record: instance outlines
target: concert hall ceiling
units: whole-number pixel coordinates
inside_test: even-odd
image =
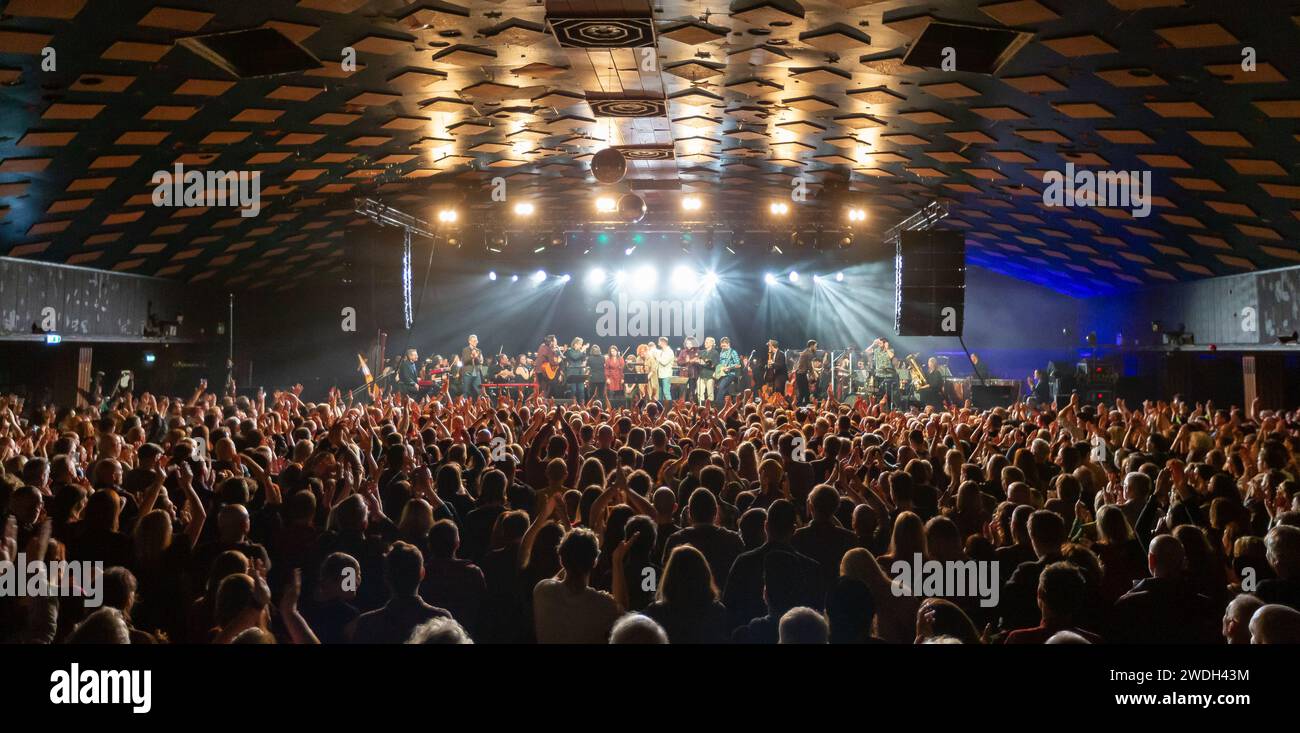
[[[440,206],[460,208],[461,247],[486,256],[470,232],[509,220],[509,201],[535,201],[541,230],[590,222],[595,191],[638,192],[655,220],[678,216],[681,195],[700,194],[706,219],[720,227],[839,226],[843,203],[865,207],[869,221],[843,258],[879,259],[887,227],[935,200],[949,203],[947,226],[966,230],[971,262],[1073,294],[1089,294],[1295,264],[1300,258],[1300,3],[1280,0],[1017,0],[908,2],[903,0],[663,0],[522,0],[406,3],[399,0],[265,0],[251,1],[9,0],[0,19],[0,254],[238,287],[285,287],[342,269],[347,246],[369,241],[378,230],[352,209],[362,195],[430,219]],[[186,169],[260,172],[263,201],[258,216],[243,217],[233,207],[154,206],[154,173]],[[1153,184],[1150,216],[1136,216],[1132,206],[1066,207],[1046,205],[1044,175],[1068,166],[1095,171],[1150,171]],[[617,186],[599,186],[588,171],[593,153],[624,146],[629,172]],[[226,69],[193,50],[190,36],[265,28],[232,42]],[[800,175],[810,192],[787,223],[768,222],[768,200],[789,198]],[[506,205],[491,199],[494,178],[505,179]]]

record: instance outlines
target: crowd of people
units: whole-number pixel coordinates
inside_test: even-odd
[[[304,401],[298,386],[269,394],[219,396],[201,387],[187,398],[116,392],[100,403],[67,408],[0,397],[0,562],[38,568],[50,592],[0,595],[0,638],[27,643],[1213,643],[1300,643],[1300,412],[1171,402],[1013,405],[983,411],[968,404],[898,410],[863,400],[843,405],[828,397],[805,407],[757,398],[748,390],[719,404],[641,399],[620,407],[601,400],[563,404],[544,398],[366,395],[355,401],[334,389],[320,402]],[[989,571],[992,594],[944,585],[915,587],[915,563]],[[103,605],[86,603],[91,584]]]

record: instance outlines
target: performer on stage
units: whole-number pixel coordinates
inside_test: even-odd
[[[923,404],[932,406],[938,409],[943,407],[945,377],[936,357],[931,356],[927,361],[925,375],[926,387],[920,390],[920,398]]]
[[[626,366],[626,362],[617,346],[611,345],[607,354],[604,359],[604,369],[606,384],[606,391],[608,398],[611,402],[622,399],[624,395],[624,370]]]
[[[715,339],[711,336],[707,336],[704,341],[703,347],[696,355],[697,374],[696,381],[696,396],[699,404],[714,401],[715,376],[715,370],[719,357],[719,352],[715,345]]]
[[[676,362],[679,368],[679,374],[686,379],[682,389],[682,397],[688,401],[692,401],[695,393],[695,384],[701,369],[698,360],[698,349],[693,339],[688,336],[684,341],[682,349],[677,353]]]
[[[491,381],[497,383],[507,383],[514,381],[514,369],[508,356],[504,354],[497,354],[490,378]]]
[[[868,349],[870,354],[871,374],[879,394],[887,397],[891,408],[895,402],[897,389],[899,385],[899,375],[894,362],[895,353],[887,338],[881,337],[874,341]]]
[[[461,370],[461,388],[463,396],[473,399],[479,396],[482,390],[485,363],[482,353],[478,348],[478,335],[470,334],[467,340],[467,346],[463,348],[460,354]]]
[[[795,368],[796,379],[797,405],[807,405],[811,395],[810,378],[813,362],[817,356],[817,342],[809,339],[805,349],[799,355]]]
[[[778,342],[774,339],[767,341],[767,352],[763,370],[762,383],[771,389],[772,394],[784,395],[789,375],[788,363],[784,352],[780,350]]]
[[[606,389],[605,357],[597,344],[592,344],[587,349],[588,353],[587,366],[589,373],[590,398],[601,400],[609,399]]]
[[[1052,400],[1050,384],[1041,369],[1035,369],[1032,376],[1026,380],[1031,391],[1031,398],[1040,410],[1045,409],[1052,405]]]
[[[419,376],[418,351],[414,348],[408,348],[403,359],[398,363],[397,376],[398,390],[404,395],[414,398],[418,398],[420,393]]]
[[[657,356],[657,348],[653,342],[638,345],[636,352],[636,368],[638,373],[646,375],[646,381],[639,389],[648,400],[657,400],[659,390]]]
[[[831,370],[825,368],[821,357],[814,359],[809,374],[809,392],[811,402],[815,404],[826,397],[829,389]]]
[[[666,337],[660,336],[655,351],[656,368],[659,390],[659,399],[665,402],[670,402],[672,398],[671,389],[671,382],[675,361],[673,352]]]
[[[553,397],[560,393],[564,378],[561,366],[562,356],[557,345],[557,339],[555,335],[547,335],[537,350],[535,366],[535,375],[538,387],[538,394],[544,397]]]
[[[571,394],[577,403],[584,404],[587,400],[588,356],[583,338],[575,337],[564,355],[565,364],[564,368],[565,378],[571,388]]]
[[[525,353],[519,355],[514,366],[514,381],[519,382],[529,382],[533,381],[534,377],[531,358]]]
[[[725,399],[734,383],[740,375],[741,361],[739,354],[734,350],[728,337],[723,337],[720,341],[720,348],[717,359],[717,365],[714,372],[714,376],[717,381],[716,388],[716,403],[721,404]]]

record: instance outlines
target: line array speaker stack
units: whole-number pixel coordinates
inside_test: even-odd
[[[959,336],[963,329],[966,270],[964,233],[957,231],[927,230],[901,232],[896,249],[895,330],[900,336]]]

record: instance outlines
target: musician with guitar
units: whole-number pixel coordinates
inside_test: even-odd
[[[716,390],[710,389],[710,397],[716,397],[715,403],[720,405],[729,393],[731,386],[740,376],[741,362],[740,356],[732,347],[729,337],[723,337],[720,341],[720,345],[713,374],[713,378],[716,382]]]
[[[563,376],[561,365],[563,358],[560,350],[557,345],[557,339],[555,335],[547,335],[537,350],[535,364],[535,377],[537,382],[539,395],[546,397],[555,397],[563,385]]]
[[[467,345],[460,353],[461,369],[461,381],[462,395],[470,399],[476,399],[482,392],[484,372],[486,367],[482,353],[478,348],[478,339],[477,335],[472,334],[468,336]]]

